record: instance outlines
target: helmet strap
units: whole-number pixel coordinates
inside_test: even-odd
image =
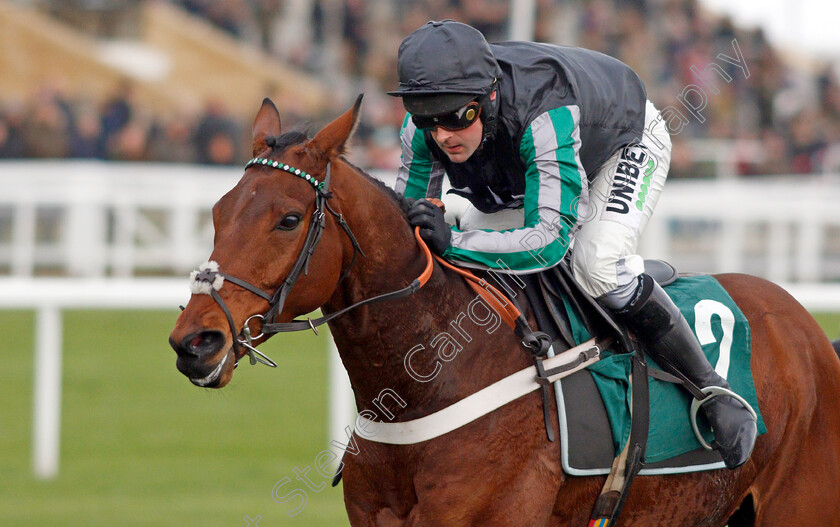
[[[499,106],[499,102],[498,83],[494,82],[489,92],[481,98],[480,103],[482,110],[481,118],[483,125],[483,129],[482,142],[487,139],[493,136],[495,132]]]

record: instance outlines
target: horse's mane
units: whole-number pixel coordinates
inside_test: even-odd
[[[364,170],[350,162],[343,156],[341,156],[342,160],[346,162],[350,166],[356,170],[364,176],[376,186],[385,194],[396,203],[403,213],[406,213],[411,206],[414,200],[410,200],[399,194],[392,188],[380,180],[370,175]]]
[[[339,157],[351,167],[365,177],[376,186],[399,207],[402,212],[406,213],[410,207],[412,202],[399,194],[379,179],[373,177],[364,170],[349,161],[343,155]],[[291,147],[305,142],[311,138],[308,129],[289,131],[274,138],[274,144],[272,150],[272,154],[279,153]]]

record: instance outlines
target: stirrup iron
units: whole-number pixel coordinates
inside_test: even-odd
[[[691,423],[695,435],[700,444],[707,450],[714,450],[713,446],[706,442],[699,429],[697,421],[697,414],[702,405],[719,396],[727,396],[731,397],[741,404],[751,415],[755,421],[759,420],[757,414],[750,404],[742,397],[729,389],[717,386],[708,386],[699,389],[708,396],[702,399],[694,398],[691,403],[690,412]]]

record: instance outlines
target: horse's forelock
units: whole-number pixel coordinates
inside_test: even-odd
[[[282,153],[291,148],[306,143],[311,140],[311,135],[309,129],[304,129],[291,131],[276,137],[270,137],[266,138],[266,143],[271,149],[271,156],[282,156]],[[308,149],[305,154],[314,162],[319,163],[328,161],[326,153],[319,150]]]
[[[272,146],[272,153],[280,153],[291,147],[304,143],[309,139],[308,131],[302,130],[295,130],[284,133],[279,136],[271,138],[266,138],[267,145]],[[270,142],[274,144],[269,144]]]

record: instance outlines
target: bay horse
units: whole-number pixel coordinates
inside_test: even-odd
[[[240,182],[213,206],[215,235],[206,294],[193,294],[170,335],[179,370],[197,385],[221,388],[230,381],[236,365],[264,336],[248,337],[260,329],[252,316],[274,310],[281,325],[318,308],[331,315],[364,300],[411,286],[427,265],[397,195],[348,162],[342,155],[359,118],[361,96],[355,106],[309,138],[298,131],[281,135],[280,113],[266,98],[253,124],[253,154],[264,162],[250,162]],[[829,340],[808,312],[782,288],[758,278],[735,273],[716,276],[749,320],[752,337],[752,368],[759,403],[768,431],[760,437],[749,461],[739,469],[636,478],[620,520],[627,526],[840,525],[840,361]],[[381,444],[356,435],[358,453],[347,455],[343,469],[345,506],[352,526],[584,526],[605,477],[569,477],[562,471],[560,444],[546,440],[540,396],[534,391],[448,434],[413,445]],[[395,423],[422,417],[442,409],[512,373],[534,364],[513,332],[466,325],[470,338],[455,355],[443,360],[429,342],[458,318],[476,295],[458,275],[435,263],[428,282],[411,295],[358,307],[328,322],[354,391],[357,409],[378,413],[374,401],[388,388],[406,404],[389,404]],[[420,382],[405,368],[408,350],[421,350],[411,356],[411,368],[428,382]],[[307,240],[319,236],[317,247]]]

